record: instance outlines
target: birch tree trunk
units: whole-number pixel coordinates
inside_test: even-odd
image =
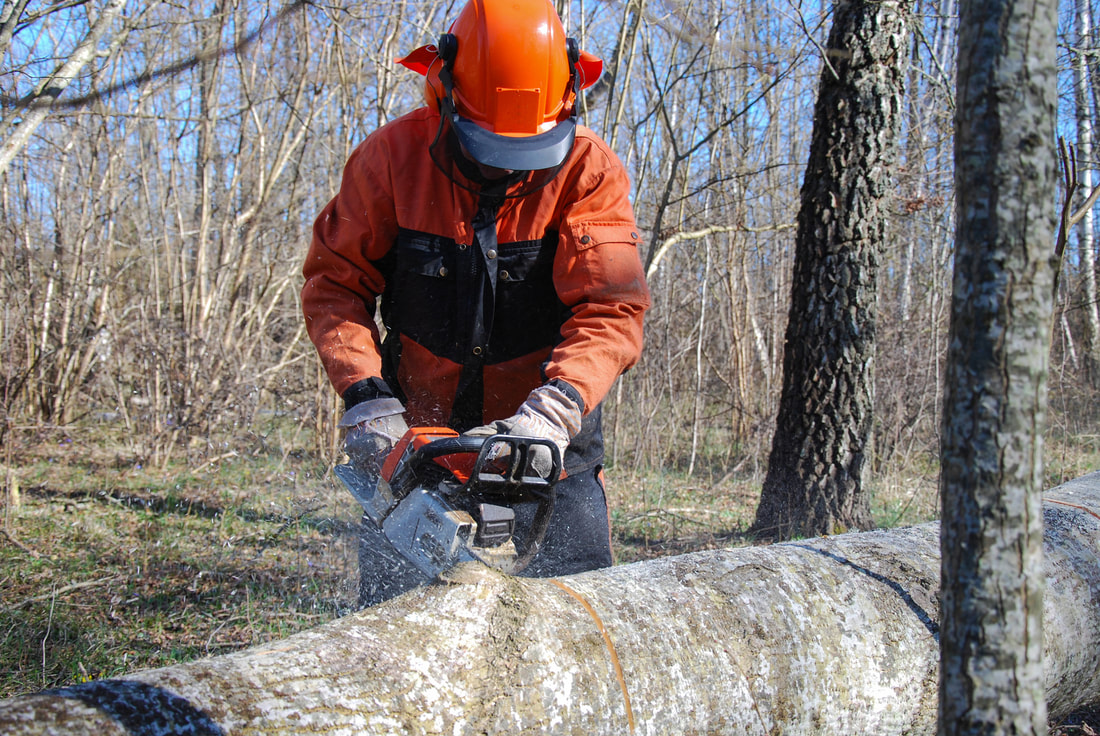
[[[0,732],[7,734],[303,734],[779,734],[932,734],[937,725],[939,525],[930,525],[749,548],[710,551],[605,569],[559,579],[520,579],[469,566],[453,572],[447,584],[425,588],[288,639],[217,658],[0,701]],[[1047,696],[1052,717],[1063,715],[1100,697],[1100,472],[1053,490],[1045,507],[1047,584],[1045,640]]]
[[[1092,138],[1093,122],[1093,104],[1088,65],[1092,52],[1092,10],[1089,2],[1078,0],[1075,9],[1075,27],[1078,46],[1073,63],[1074,73],[1074,91],[1076,111],[1078,168],[1080,172],[1081,197],[1086,202],[1093,190],[1093,165],[1094,147]],[[1086,328],[1085,355],[1088,381],[1095,387],[1100,387],[1100,303],[1098,299],[1094,239],[1095,220],[1092,206],[1088,206],[1082,214],[1077,235],[1077,246],[1084,291],[1083,308]]]

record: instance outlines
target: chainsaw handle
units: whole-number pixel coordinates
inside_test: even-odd
[[[552,488],[561,475],[562,465],[560,452],[557,446],[549,439],[498,434],[489,437],[461,435],[433,440],[418,448],[408,456],[401,471],[392,480],[397,495],[403,495],[407,490],[404,486],[420,476],[425,466],[440,458],[458,454],[478,454],[465,487],[465,492],[520,496],[530,493],[543,494]],[[533,465],[532,452],[534,447],[543,447],[549,454],[551,462],[547,473],[538,472]],[[506,455],[498,450],[503,444],[508,450]]]
[[[460,435],[452,437],[445,437],[431,441],[414,451],[409,459],[409,463],[415,463],[432,460],[449,455],[468,453],[479,453],[487,439],[483,437],[464,435]]]
[[[504,493],[515,493],[527,490],[540,491],[553,486],[561,476],[562,462],[559,448],[550,439],[499,434],[485,439],[472,474],[468,490],[473,491]],[[551,464],[544,474],[535,468],[531,450],[536,447],[544,447],[550,455]],[[500,455],[490,458],[496,447],[504,444],[509,450],[506,468],[499,467]]]

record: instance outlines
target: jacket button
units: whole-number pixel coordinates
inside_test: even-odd
[[[486,252],[486,257],[491,260],[496,258],[497,256],[497,251],[492,249],[491,249]]]
[[[588,244],[591,240],[590,236],[588,235],[583,235],[580,239],[580,243],[583,244]]]
[[[505,271],[501,271],[499,275],[501,279],[506,281],[510,279],[510,275],[509,275],[508,271],[504,270]]]
[[[638,235],[636,232],[632,232],[631,235],[632,239],[638,239],[639,236]]]
[[[480,356],[481,355],[483,351],[481,347],[479,346],[475,346],[472,351],[474,355]]]
[[[439,277],[444,277],[447,275],[448,271],[446,267],[440,267],[438,273]]]

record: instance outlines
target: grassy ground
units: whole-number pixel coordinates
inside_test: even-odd
[[[286,636],[350,612],[355,601],[357,505],[316,458],[305,454],[230,454],[199,467],[150,470],[118,456],[106,457],[72,434],[39,440],[7,455],[7,467],[0,466],[4,504],[0,556],[0,698],[222,653]],[[733,475],[711,479],[688,479],[671,473],[624,478],[612,470],[607,474],[618,563],[742,543],[756,506],[759,480]],[[877,478],[873,507],[880,526],[920,523],[935,517],[937,504],[934,474],[904,479]],[[1087,734],[1096,720],[1062,728],[1058,734]]]
[[[149,472],[140,467],[97,464],[64,452],[43,453],[40,448],[19,466],[19,499],[16,505],[8,492],[0,550],[0,695],[4,696],[216,654],[287,635],[346,613],[354,599],[354,503],[305,461],[236,456],[191,471]]]

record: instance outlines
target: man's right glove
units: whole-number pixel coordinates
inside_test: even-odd
[[[360,402],[344,413],[338,424],[345,429],[344,449],[351,463],[359,466],[369,473],[378,474],[387,454],[406,432],[408,428],[403,415],[404,408],[398,398],[384,397]]]

